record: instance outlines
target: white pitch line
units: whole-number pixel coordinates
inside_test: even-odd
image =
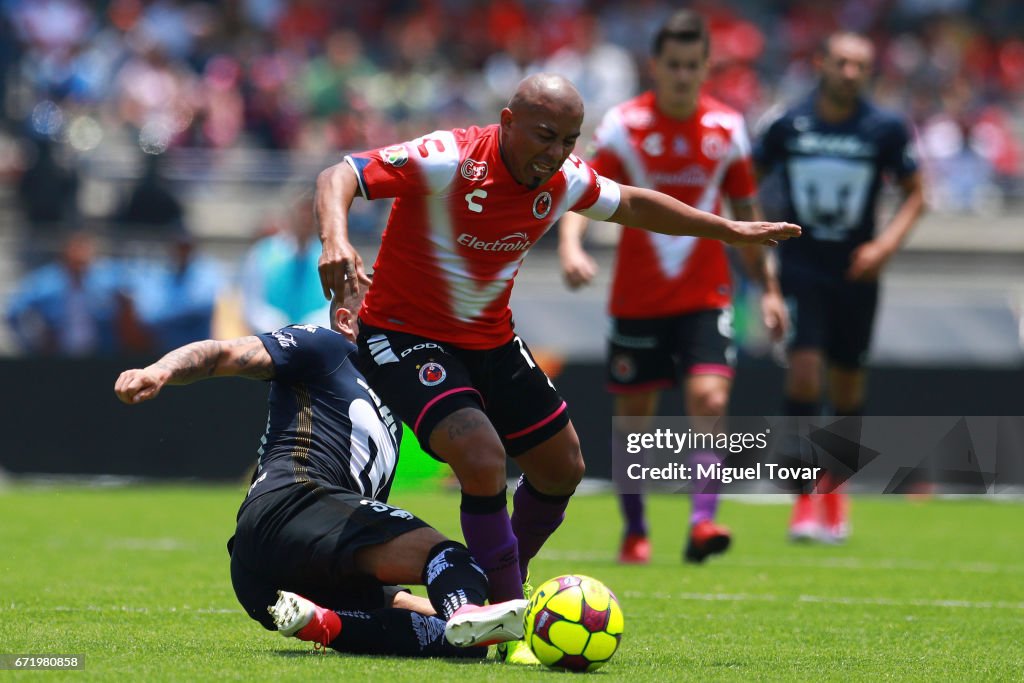
[[[975,562],[971,563],[955,562],[946,563],[899,559],[880,558],[876,560],[840,557],[785,559],[746,557],[733,557],[728,558],[729,565],[736,565],[744,567],[796,567],[829,569],[889,571],[896,570],[931,572],[951,572],[988,574],[1009,573],[1024,573],[1024,565]],[[613,558],[613,553],[561,551],[552,551],[542,550],[539,556],[541,560],[592,562],[610,562]]]
[[[928,607],[943,608],[1024,610],[1024,602],[990,601],[976,601],[945,599],[910,599],[906,600],[863,597],[799,595],[794,598],[769,594],[727,593],[666,593],[662,592],[648,593],[633,591],[626,591],[622,594],[623,598],[717,602],[787,602],[814,603],[900,607]]]
[[[30,609],[32,613],[45,612],[90,612],[113,613],[174,613],[181,612],[203,614],[243,614],[244,612],[241,607],[233,609],[215,608],[193,608],[188,606],[178,607],[146,607],[123,605],[109,605],[103,606],[89,605],[81,607],[75,607],[59,605],[55,606],[40,606],[34,605],[30,607],[13,603],[5,605],[0,605],[0,613],[7,611],[22,611]]]

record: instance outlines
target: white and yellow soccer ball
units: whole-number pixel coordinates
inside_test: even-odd
[[[596,579],[581,575],[564,575],[546,581],[535,590],[529,602],[525,616],[525,640],[540,662],[548,666],[576,671],[593,671],[609,660],[618,648],[624,628],[624,620],[622,610],[614,594],[602,583]]]

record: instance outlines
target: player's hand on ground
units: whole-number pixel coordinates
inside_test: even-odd
[[[144,369],[132,369],[122,372],[115,383],[114,392],[123,403],[130,404],[139,403],[156,397],[166,382],[166,378],[156,371],[148,368]]]
[[[781,241],[800,236],[802,231],[800,226],[784,222],[769,222],[759,221],[755,222],[737,221],[732,221],[733,237],[729,244],[760,244],[766,246],[775,246]]]
[[[783,340],[789,325],[789,315],[783,298],[779,292],[765,292],[761,298],[761,310],[763,323],[773,342],[779,342]]]
[[[560,258],[563,277],[568,288],[574,290],[591,282],[598,272],[598,266],[595,260],[587,253],[581,249],[575,249],[561,254]]]
[[[892,255],[892,251],[875,239],[864,243],[855,249],[850,258],[850,265],[847,271],[848,280],[868,282],[877,280],[884,266]]]
[[[368,287],[371,279],[366,275],[361,258],[355,248],[348,241],[328,241],[323,244],[323,250],[318,263],[318,269],[325,298],[330,300],[335,293],[342,295],[346,294],[345,287],[349,288],[348,294],[356,294],[359,286]]]

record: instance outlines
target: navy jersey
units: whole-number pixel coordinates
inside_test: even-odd
[[[782,242],[780,254],[784,267],[806,269],[841,278],[848,267],[851,253],[859,245],[873,238],[876,225],[877,202],[884,177],[900,180],[916,172],[917,164],[913,154],[910,133],[902,119],[862,99],[849,120],[836,124],[826,123],[817,116],[815,109],[816,93],[787,111],[770,126],[755,146],[754,157],[759,167],[779,182],[767,183],[765,187],[775,186],[782,197],[765,197],[765,206],[779,206],[783,215],[772,215],[772,220],[785,220],[799,224],[805,229],[801,239]]]
[[[258,336],[273,359],[274,375],[271,384],[267,427],[261,442],[259,463],[246,501],[273,490],[297,483],[314,488],[321,485],[340,487],[377,500],[386,501],[394,477],[401,435],[401,426],[370,388],[353,363],[357,355],[356,346],[339,333],[314,325],[295,325]]]

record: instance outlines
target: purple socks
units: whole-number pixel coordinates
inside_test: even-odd
[[[518,542],[519,566],[522,580],[526,579],[528,563],[539,551],[542,546],[563,521],[570,496],[553,496],[537,491],[524,476],[521,476],[513,500],[513,513],[511,519],[511,527]]]
[[[489,598],[492,603],[523,598],[517,542],[506,507],[506,489],[500,493],[494,496],[473,496],[463,492],[461,506],[461,525],[466,544],[473,557],[486,573],[489,583]]]
[[[707,478],[694,479],[691,495],[692,504],[690,522],[691,526],[705,520],[713,520],[716,513],[718,501],[718,480]],[[691,455],[690,462],[696,478],[698,465],[702,465],[706,468],[710,465],[722,462],[713,451],[698,451]]]

